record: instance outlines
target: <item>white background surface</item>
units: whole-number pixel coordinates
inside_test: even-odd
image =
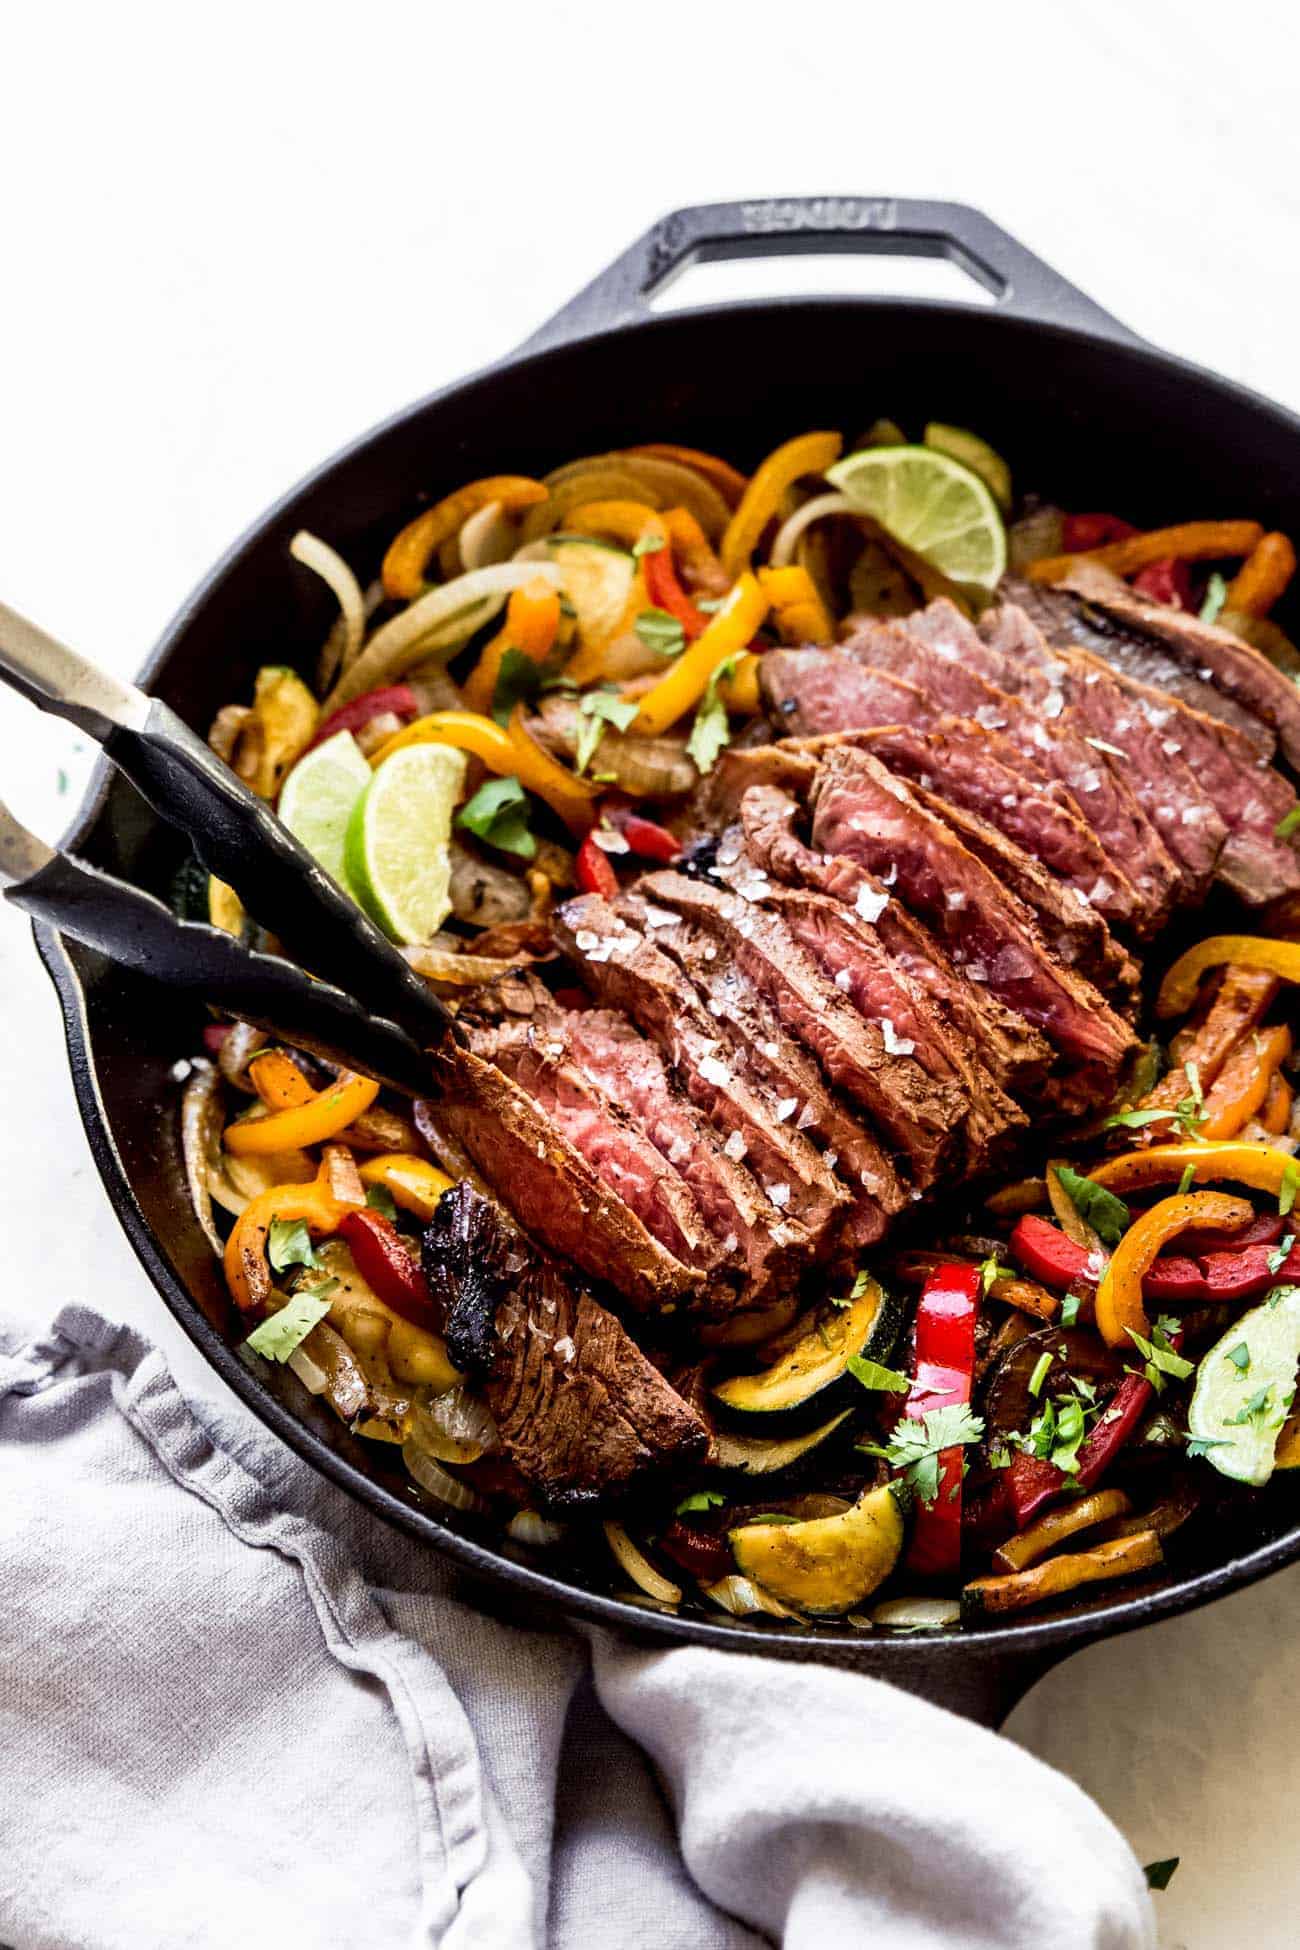
[[[1155,341],[1297,406],[1293,28],[1281,7],[1239,3],[1233,10],[1096,0],[1087,6],[733,6],[395,5],[274,7],[44,7],[8,17],[0,140],[0,594],[123,674],[132,672],[188,589],[249,518],[331,449],[408,400],[506,351],[668,207],[729,196],[829,192],[954,197],[978,204],[1102,303]],[[1044,1682],[1013,1718],[1012,1733],[1083,1781],[1129,1834],[1141,1860],[1181,1853],[1182,1870],[1158,1904],[1168,1946],[1294,1945],[1300,1882],[1292,1825],[1300,1567],[1215,1609],[1084,1653]],[[21,921],[0,914],[0,987],[9,1028],[0,1051],[0,1236],[5,1246],[5,1303],[38,1319],[72,1296],[140,1325],[169,1348],[184,1379],[208,1380],[131,1257],[93,1171],[73,1106],[54,1003]],[[0,696],[0,777],[7,802],[49,838],[66,825],[90,760],[61,729]],[[807,289],[809,268],[768,266],[769,289]]]

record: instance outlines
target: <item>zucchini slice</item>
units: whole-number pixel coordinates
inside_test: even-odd
[[[852,1610],[881,1585],[898,1562],[906,1530],[901,1505],[890,1484],[867,1491],[843,1514],[803,1522],[751,1524],[729,1532],[733,1553],[739,1571],[775,1598],[812,1614],[837,1614]]]
[[[784,1438],[738,1435],[720,1431],[715,1435],[713,1461],[716,1467],[752,1476],[773,1474],[790,1466],[830,1437],[848,1418],[851,1411],[846,1409],[816,1428]]]
[[[1268,1481],[1275,1467],[1275,1452],[1296,1391],[1297,1364],[1300,1359],[1300,1286],[1277,1288],[1272,1299],[1242,1315],[1200,1360],[1188,1412],[1190,1437],[1205,1444],[1206,1459],[1225,1477],[1257,1487]]]
[[[563,590],[576,612],[576,637],[580,647],[597,647],[613,636],[626,614],[637,570],[636,560],[631,553],[601,540],[559,534],[548,539],[548,545],[563,577]]]
[[[757,1373],[734,1376],[715,1387],[715,1397],[734,1412],[766,1417],[799,1409],[823,1396],[845,1378],[849,1358],[860,1355],[887,1364],[902,1323],[903,1303],[888,1296],[877,1281],[866,1277],[847,1308],[819,1308],[791,1330],[783,1354],[769,1367]]]

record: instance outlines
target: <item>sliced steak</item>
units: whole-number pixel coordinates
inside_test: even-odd
[[[666,1310],[701,1297],[707,1284],[701,1271],[685,1265],[649,1232],[639,1216],[615,1194],[532,1096],[488,1061],[448,1039],[429,1055],[438,1088],[437,1119],[467,1151],[493,1190],[529,1233],[596,1279],[608,1283],[639,1309]]]
[[[1062,784],[1128,882],[1122,886],[1097,886],[1093,900],[1109,921],[1131,925],[1140,935],[1149,936],[1165,924],[1178,886],[1177,870],[1155,830],[1119,771],[1090,744],[1059,698],[1053,716],[989,682],[974,665],[994,668],[998,660],[954,609],[960,634],[942,617],[931,633],[948,647],[942,648],[897,624],[863,625],[846,646],[852,653],[909,677],[952,713],[971,717],[988,728],[999,730],[1044,771]],[[966,645],[973,638],[980,656],[966,658]]]
[[[753,749],[732,745],[723,748],[709,771],[705,773],[680,825],[684,832],[718,835],[737,819],[742,798],[749,787],[756,784],[771,785],[800,795],[807,790],[815,770],[815,760],[787,744],[768,743]],[[760,662],[760,670],[765,670],[770,658],[803,654],[774,651],[766,653]]]
[[[759,681],[771,718],[784,735],[807,738],[868,726],[888,724],[915,724],[925,727],[935,709],[920,688],[885,669],[878,670],[844,649],[804,649],[769,650],[759,662]],[[774,771],[765,778],[756,773],[748,782],[790,787],[792,783]],[[735,795],[728,810],[734,815]]]
[[[597,895],[573,898],[558,909],[552,923],[558,948],[576,965],[586,985],[604,1006],[626,1013],[663,1054],[687,1096],[726,1138],[736,1137],[746,1163],[772,1206],[772,1227],[780,1244],[787,1220],[794,1220],[820,1248],[830,1228],[849,1198],[807,1139],[773,1115],[773,1106],[719,1053],[720,1033],[681,972],[639,927],[632,925]]]
[[[881,1023],[865,1019],[847,998],[849,979],[831,981],[797,943],[783,922],[757,904],[758,886],[746,897],[670,871],[647,875],[640,885],[647,900],[675,911],[713,933],[728,956],[773,1004],[785,1028],[816,1056],[829,1082],[866,1110],[872,1122],[908,1161],[918,1186],[932,1184],[952,1143],[953,1118],[964,1108],[959,1097],[935,1084],[912,1055],[892,1051]]]
[[[643,1354],[616,1318],[583,1290],[576,1290],[567,1271],[511,1230],[496,1207],[462,1182],[443,1198],[425,1232],[422,1257],[425,1275],[454,1360],[479,1381],[506,1453],[547,1509],[597,1508],[615,1504],[648,1476],[672,1476],[705,1459],[711,1442],[706,1424]]]
[[[1034,1096],[1041,1089],[1052,1054],[1043,1035],[984,987],[967,981],[932,934],[888,891],[898,878],[893,867],[879,880],[853,859],[812,849],[799,836],[800,807],[788,794],[758,787],[746,795],[741,811],[749,850],[776,879],[820,890],[870,917],[886,949],[904,973],[930,994],[959,1038],[971,1045],[993,1080],[1013,1097]]]
[[[1090,984],[1060,964],[1046,947],[1028,911],[938,818],[923,809],[904,783],[866,752],[843,749],[826,754],[813,789],[813,847],[848,856],[875,873],[896,869],[900,896],[935,929],[968,979],[987,982],[991,990],[1046,1033],[1071,1073],[1061,1089],[1062,1108],[1083,1106],[1110,1092],[1122,1062],[1135,1046],[1133,1033]]]

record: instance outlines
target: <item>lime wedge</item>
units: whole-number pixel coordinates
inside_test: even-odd
[[[1279,1437],[1294,1395],[1300,1350],[1300,1286],[1278,1286],[1264,1304],[1242,1315],[1200,1360],[1188,1412],[1188,1434],[1203,1446],[1206,1459],[1224,1476],[1257,1487],[1263,1485],[1273,1472]]]
[[[347,888],[344,854],[346,828],[354,805],[370,783],[371,769],[350,732],[340,731],[300,759],[285,779],[278,806],[280,819],[336,882]]]
[[[1010,513],[1012,502],[1012,479],[1010,469],[1000,454],[979,436],[967,429],[931,421],[924,430],[924,445],[948,455],[968,468],[986,484],[1004,517]]]
[[[861,449],[828,468],[826,477],[864,513],[952,581],[994,588],[1006,568],[1006,538],[1003,523],[988,487],[974,472],[947,454],[928,447],[911,445]]]
[[[451,910],[449,843],[453,813],[464,787],[465,755],[448,746],[432,743],[397,750],[375,770],[362,796],[355,803],[348,822],[344,852],[347,880],[360,903],[393,940],[410,945],[426,942],[437,931]]]

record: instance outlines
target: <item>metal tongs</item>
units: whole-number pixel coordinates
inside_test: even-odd
[[[164,703],[108,675],[0,603],[0,677],[39,708],[70,721],[95,741],[159,815],[186,835],[204,868],[233,887],[253,915],[270,919],[291,961],[254,950],[208,924],[178,920],[159,899],[41,841],[0,805],[0,889],[11,903],[121,965],[138,970],[271,1032],[289,1044],[358,1069],[409,1094],[425,1094],[431,1083],[425,1051],[447,1035],[453,1018],[395,948],[274,815]],[[317,980],[302,971],[328,964],[328,979]]]

